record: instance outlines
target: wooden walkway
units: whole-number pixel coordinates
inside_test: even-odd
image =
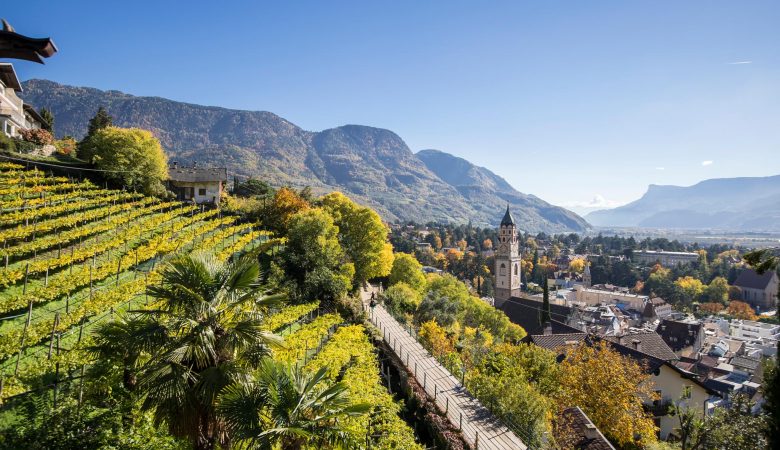
[[[458,380],[420,345],[414,337],[378,303],[372,310],[368,305],[370,291],[361,290],[365,308],[372,322],[382,333],[385,341],[393,350],[424,389],[429,398],[435,401],[441,411],[445,411],[448,419],[456,428],[460,428],[466,441],[476,450],[524,450],[528,447],[509,429],[468,393]]]

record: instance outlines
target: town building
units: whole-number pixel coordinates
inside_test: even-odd
[[[657,319],[664,319],[670,317],[673,312],[672,306],[660,297],[655,297],[648,300],[645,304],[643,315],[646,319],[652,320]]]
[[[676,252],[656,250],[637,250],[633,252],[633,261],[637,263],[650,265],[658,263],[666,267],[673,267],[679,264],[685,264],[698,261],[699,255],[698,253],[690,252]]]
[[[741,298],[759,311],[765,311],[775,308],[780,281],[776,272],[771,270],[759,275],[754,269],[744,269],[739,274],[733,285],[741,289]]]
[[[704,338],[704,329],[701,323],[693,321],[679,321],[668,319],[664,319],[659,324],[656,331],[673,351],[680,356],[688,356],[692,354],[697,354],[702,347]]]
[[[31,106],[24,103],[22,99],[18,97],[17,93],[22,91],[22,86],[11,63],[0,63],[0,129],[7,137],[19,137],[22,130],[37,129],[41,128],[43,120],[37,112]]]
[[[520,247],[516,224],[511,213],[508,205],[506,211],[499,227],[498,244],[498,249],[495,255],[495,304],[499,309],[509,298],[520,296],[521,286],[521,272],[520,268],[521,264]]]
[[[747,320],[733,319],[729,325],[730,330],[729,333],[732,337],[748,339],[770,339],[775,341],[780,340],[780,325]]]
[[[648,296],[635,294],[626,291],[599,289],[596,286],[589,288],[582,286],[574,286],[573,290],[567,298],[570,302],[590,306],[595,306],[603,304],[615,304],[624,303],[630,308],[640,312],[644,311],[645,305],[649,298]]]
[[[179,167],[175,161],[173,165],[169,170],[169,188],[176,194],[178,199],[182,201],[191,201],[197,204],[212,204],[218,207],[227,178],[227,172],[226,168],[217,168]]]

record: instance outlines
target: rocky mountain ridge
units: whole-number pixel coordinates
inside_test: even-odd
[[[178,102],[158,97],[139,97],[119,92],[64,85],[46,80],[30,80],[23,83],[23,100],[37,108],[48,107],[56,117],[55,128],[58,136],[69,135],[79,138],[85,134],[88,121],[100,106],[105,107],[119,126],[133,126],[151,130],[160,140],[170,158],[184,164],[197,163],[213,166],[225,166],[233,176],[262,178],[277,186],[310,187],[318,193],[340,190],[376,210],[387,220],[406,220],[463,223],[470,221],[476,225],[496,225],[509,202],[522,230],[553,232],[581,231],[588,227],[587,222],[572,212],[549,204],[535,196],[519,193],[504,180],[488,170],[443,152],[424,151],[415,155],[398,135],[388,130],[357,125],[348,125],[318,132],[307,131],[270,112],[237,110]]]

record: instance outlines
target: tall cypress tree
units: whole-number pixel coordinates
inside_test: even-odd
[[[543,300],[541,316],[541,322],[543,326],[551,321],[550,305],[549,296],[549,290],[547,278],[546,274],[543,274],[544,279],[542,283],[543,289]]]
[[[51,133],[54,134],[54,115],[50,109],[44,107],[40,109],[39,113],[44,122],[41,125],[42,128]]]

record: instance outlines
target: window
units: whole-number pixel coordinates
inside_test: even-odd
[[[204,188],[199,188],[198,191],[198,195],[205,196],[206,194],[206,189]]]
[[[690,385],[685,385],[683,389],[682,396],[683,399],[689,399],[691,398],[692,386]]]
[[[514,275],[518,275],[518,264],[515,264],[514,267]]]
[[[506,267],[503,263],[500,265],[499,274],[502,276],[506,275]]]

